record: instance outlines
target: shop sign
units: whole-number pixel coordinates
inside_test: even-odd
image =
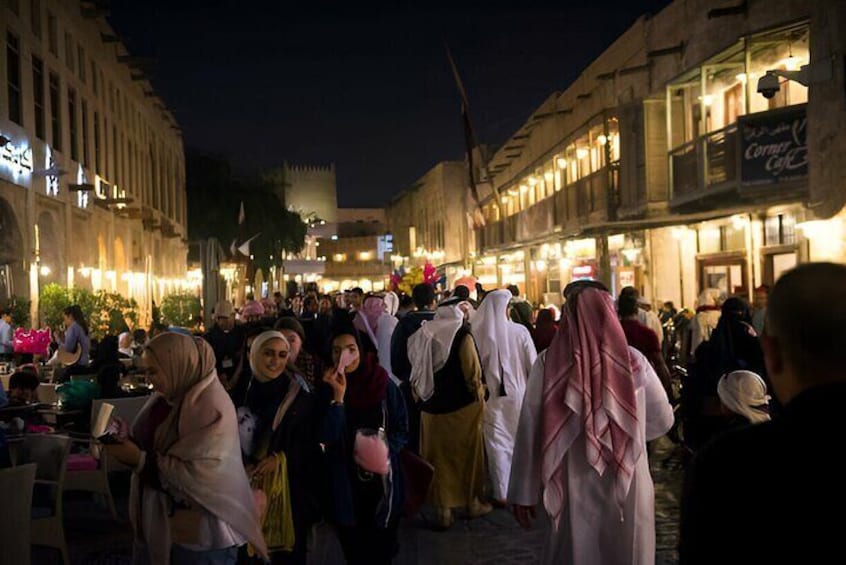
[[[572,277],[574,280],[579,279],[590,279],[594,278],[594,266],[587,264],[589,265],[580,265],[573,267],[572,272]]]
[[[33,168],[32,155],[32,149],[28,147],[18,146],[14,146],[11,142],[7,142],[0,150],[0,160],[5,168],[9,169],[13,174],[18,175],[25,171],[32,172]]]
[[[386,256],[389,256],[393,251],[393,234],[386,234],[378,237],[377,244],[377,254],[382,261],[386,260]]]
[[[741,179],[743,183],[754,184],[763,184],[808,177],[808,162],[806,136],[807,132],[806,105],[801,105],[773,111],[758,113],[741,117],[739,123],[741,138]]]

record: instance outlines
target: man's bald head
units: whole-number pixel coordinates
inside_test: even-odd
[[[789,363],[796,372],[796,378],[806,384],[842,379],[846,380],[846,265],[830,263],[808,263],[791,270],[780,278],[770,293],[766,317],[765,334],[774,341],[784,362]]]

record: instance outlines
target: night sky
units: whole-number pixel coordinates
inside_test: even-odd
[[[463,159],[464,147],[459,98],[444,52],[444,40],[450,45],[469,95],[472,115],[481,143],[499,144],[506,140],[551,92],[563,89],[641,14],[658,12],[669,0],[506,1],[389,3],[347,2],[302,2],[299,6],[251,1],[112,0],[110,21],[134,55],[156,58],[150,79],[182,126],[186,149],[225,155],[236,169],[245,173],[283,163],[318,164],[336,163],[340,206],[381,206],[441,160]]]

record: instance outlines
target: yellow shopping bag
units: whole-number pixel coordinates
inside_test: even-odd
[[[292,551],[295,543],[295,536],[289,485],[286,458],[282,452],[275,454],[276,464],[274,471],[265,475],[261,478],[252,478],[252,489],[263,491],[267,502],[263,513],[260,517],[263,535],[269,551]],[[251,556],[255,553],[251,546],[249,552]]]

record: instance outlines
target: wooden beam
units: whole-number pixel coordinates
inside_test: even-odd
[[[647,58],[653,58],[670,55],[683,53],[685,48],[685,44],[683,41],[678,44],[674,46],[654,50],[647,53]]]
[[[742,15],[748,12],[748,0],[743,0],[740,4],[733,6],[729,6],[721,8],[714,8],[708,12],[708,19],[712,19],[726,16],[737,15]]]

